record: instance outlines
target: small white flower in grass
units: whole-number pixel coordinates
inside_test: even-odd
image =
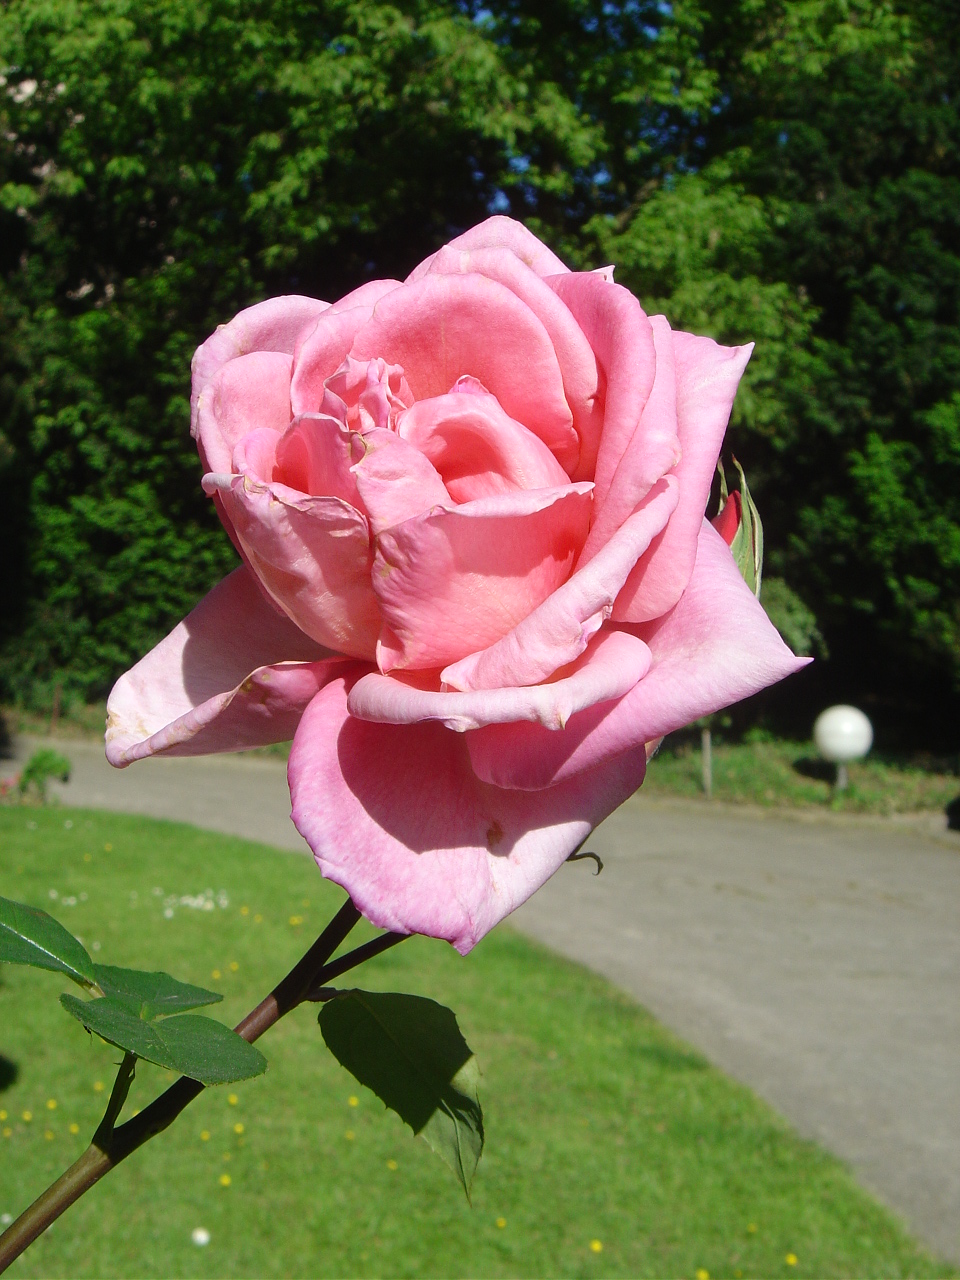
[[[48,895],[51,900],[56,900],[58,896],[58,891],[55,889],[51,889],[48,891]]]
[[[65,829],[71,829],[73,826],[73,820],[65,820],[64,825]]]
[[[174,918],[175,913],[172,907],[165,907],[163,914],[166,919],[170,919]]]
[[[12,1214],[6,1212],[0,1215],[0,1224],[5,1226],[10,1224],[13,1220]]]
[[[203,1247],[209,1244],[211,1237],[209,1230],[203,1227],[197,1227],[192,1231],[191,1236],[192,1242],[198,1246]]]

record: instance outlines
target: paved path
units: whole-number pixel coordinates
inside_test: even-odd
[[[916,1234],[939,1253],[960,1263],[960,841],[943,823],[909,824],[788,817],[713,806],[651,801],[640,794],[601,825],[588,845],[605,859],[604,874],[594,877],[589,861],[567,866],[512,918],[517,927],[612,979],[733,1076],[747,1083],[806,1134],[849,1162],[865,1184],[906,1219]],[[291,824],[283,768],[276,759],[231,757],[152,761],[115,773],[92,744],[62,744],[74,764],[73,779],[61,792],[66,802],[175,818],[293,849],[306,848]]]

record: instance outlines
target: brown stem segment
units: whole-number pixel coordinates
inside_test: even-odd
[[[194,1098],[202,1092],[205,1085],[183,1076],[131,1120],[115,1128],[114,1124],[132,1081],[136,1057],[125,1054],[103,1119],[91,1144],[79,1159],[0,1235],[0,1274],[71,1205],[107,1173],[140,1146],[167,1128]],[[360,918],[360,913],[349,898],[310,949],[264,1000],[235,1026],[235,1031],[251,1044],[288,1012],[302,1002],[322,978],[324,966]],[[369,944],[350,954],[365,953],[353,963],[369,958]],[[342,962],[337,962],[337,972],[343,972]]]

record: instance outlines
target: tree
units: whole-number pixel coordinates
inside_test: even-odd
[[[680,323],[729,341],[758,341],[734,417],[734,437],[767,521],[773,566],[814,606],[835,658],[833,675],[853,691],[921,700],[931,691],[960,693],[960,145],[958,34],[945,5],[867,0],[743,1],[735,5],[708,3],[702,8],[702,52],[718,86],[717,108],[696,132],[686,169],[667,176],[652,196],[592,228],[611,260],[624,263],[622,279]]]
[[[13,0],[0,12],[0,42],[6,64],[0,102],[0,455],[8,500],[1,513],[3,614],[0,629],[0,693],[45,699],[56,681],[83,698],[98,695],[226,570],[233,554],[199,488],[198,462],[187,433],[190,356],[197,343],[238,309],[274,292],[336,297],[370,277],[401,274],[455,231],[516,202],[530,214],[553,217],[576,192],[588,192],[611,145],[567,71],[562,23],[542,50],[506,41],[494,15],[440,0],[387,4],[340,0]]]

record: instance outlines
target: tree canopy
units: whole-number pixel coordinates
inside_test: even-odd
[[[290,290],[333,298],[371,277],[401,274],[457,231],[496,211],[523,219],[573,265],[618,264],[618,279],[675,324],[730,341],[757,341],[729,436],[767,522],[768,572],[789,584],[825,635],[837,684],[857,694],[960,705],[960,34],[947,4],[870,0],[489,0],[396,0],[9,0],[0,12],[0,466],[4,486],[0,696],[44,702],[57,682],[75,696],[96,697],[234,562],[201,489],[187,428],[190,354],[215,325],[259,298]]]

